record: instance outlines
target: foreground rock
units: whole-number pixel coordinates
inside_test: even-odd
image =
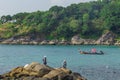
[[[24,67],[18,67],[14,69],[9,72],[2,75],[0,75],[0,80],[2,79],[3,80],[87,80],[78,73],[72,72],[71,70],[64,68],[53,68],[46,65],[45,65],[35,62],[32,63]]]

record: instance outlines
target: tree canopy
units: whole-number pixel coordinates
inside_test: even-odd
[[[69,40],[72,36],[76,35],[80,35],[81,37],[88,38],[96,39],[103,34],[103,32],[107,31],[111,31],[119,35],[120,31],[120,4],[119,0],[96,0],[98,1],[86,2],[87,3],[72,4],[69,6],[65,7],[59,6],[55,6],[51,7],[48,11],[38,11],[30,13],[19,13],[12,16],[10,15],[3,15],[0,19],[0,37],[3,38],[9,38],[17,35],[18,36],[23,35],[34,34],[41,35],[45,35],[46,39],[65,39]]]

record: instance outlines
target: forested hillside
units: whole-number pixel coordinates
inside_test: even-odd
[[[87,3],[71,4],[71,5],[66,7],[56,6],[51,7],[48,11],[38,11],[30,13],[25,13],[27,12],[21,13],[19,13],[12,16],[10,15],[3,15],[0,19],[0,38],[8,38],[16,36],[35,35],[37,35],[44,36],[46,40],[47,39],[49,40],[56,39],[60,40],[64,39],[68,40],[75,35],[79,35],[84,38],[88,38],[95,39],[99,38],[101,35],[107,31],[111,31],[115,33],[119,36],[120,30],[120,1],[118,0],[96,0],[98,1],[86,2]]]

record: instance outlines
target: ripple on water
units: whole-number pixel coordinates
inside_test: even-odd
[[[79,72],[85,77],[89,80],[120,80],[120,69],[110,68],[102,67],[98,67],[100,68],[83,68],[79,69]]]

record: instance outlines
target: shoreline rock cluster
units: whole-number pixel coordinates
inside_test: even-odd
[[[80,73],[73,72],[70,70],[66,68],[53,68],[47,65],[44,65],[36,62],[32,62],[32,63],[26,66],[22,67],[18,67],[14,69],[7,73],[0,75],[0,80],[2,79],[3,80],[88,80],[86,79],[79,74]]]
[[[22,44],[26,45],[30,44],[35,45],[92,45],[90,44],[95,45],[120,45],[120,41],[117,41],[116,39],[116,35],[115,34],[111,32],[106,32],[108,33],[103,34],[100,38],[96,40],[90,39],[84,39],[82,38],[78,35],[73,36],[70,41],[65,40],[61,40],[61,41],[56,39],[54,40],[49,40],[38,38],[34,38],[34,39],[29,36],[14,37],[8,39],[2,40],[0,42],[2,44]]]

